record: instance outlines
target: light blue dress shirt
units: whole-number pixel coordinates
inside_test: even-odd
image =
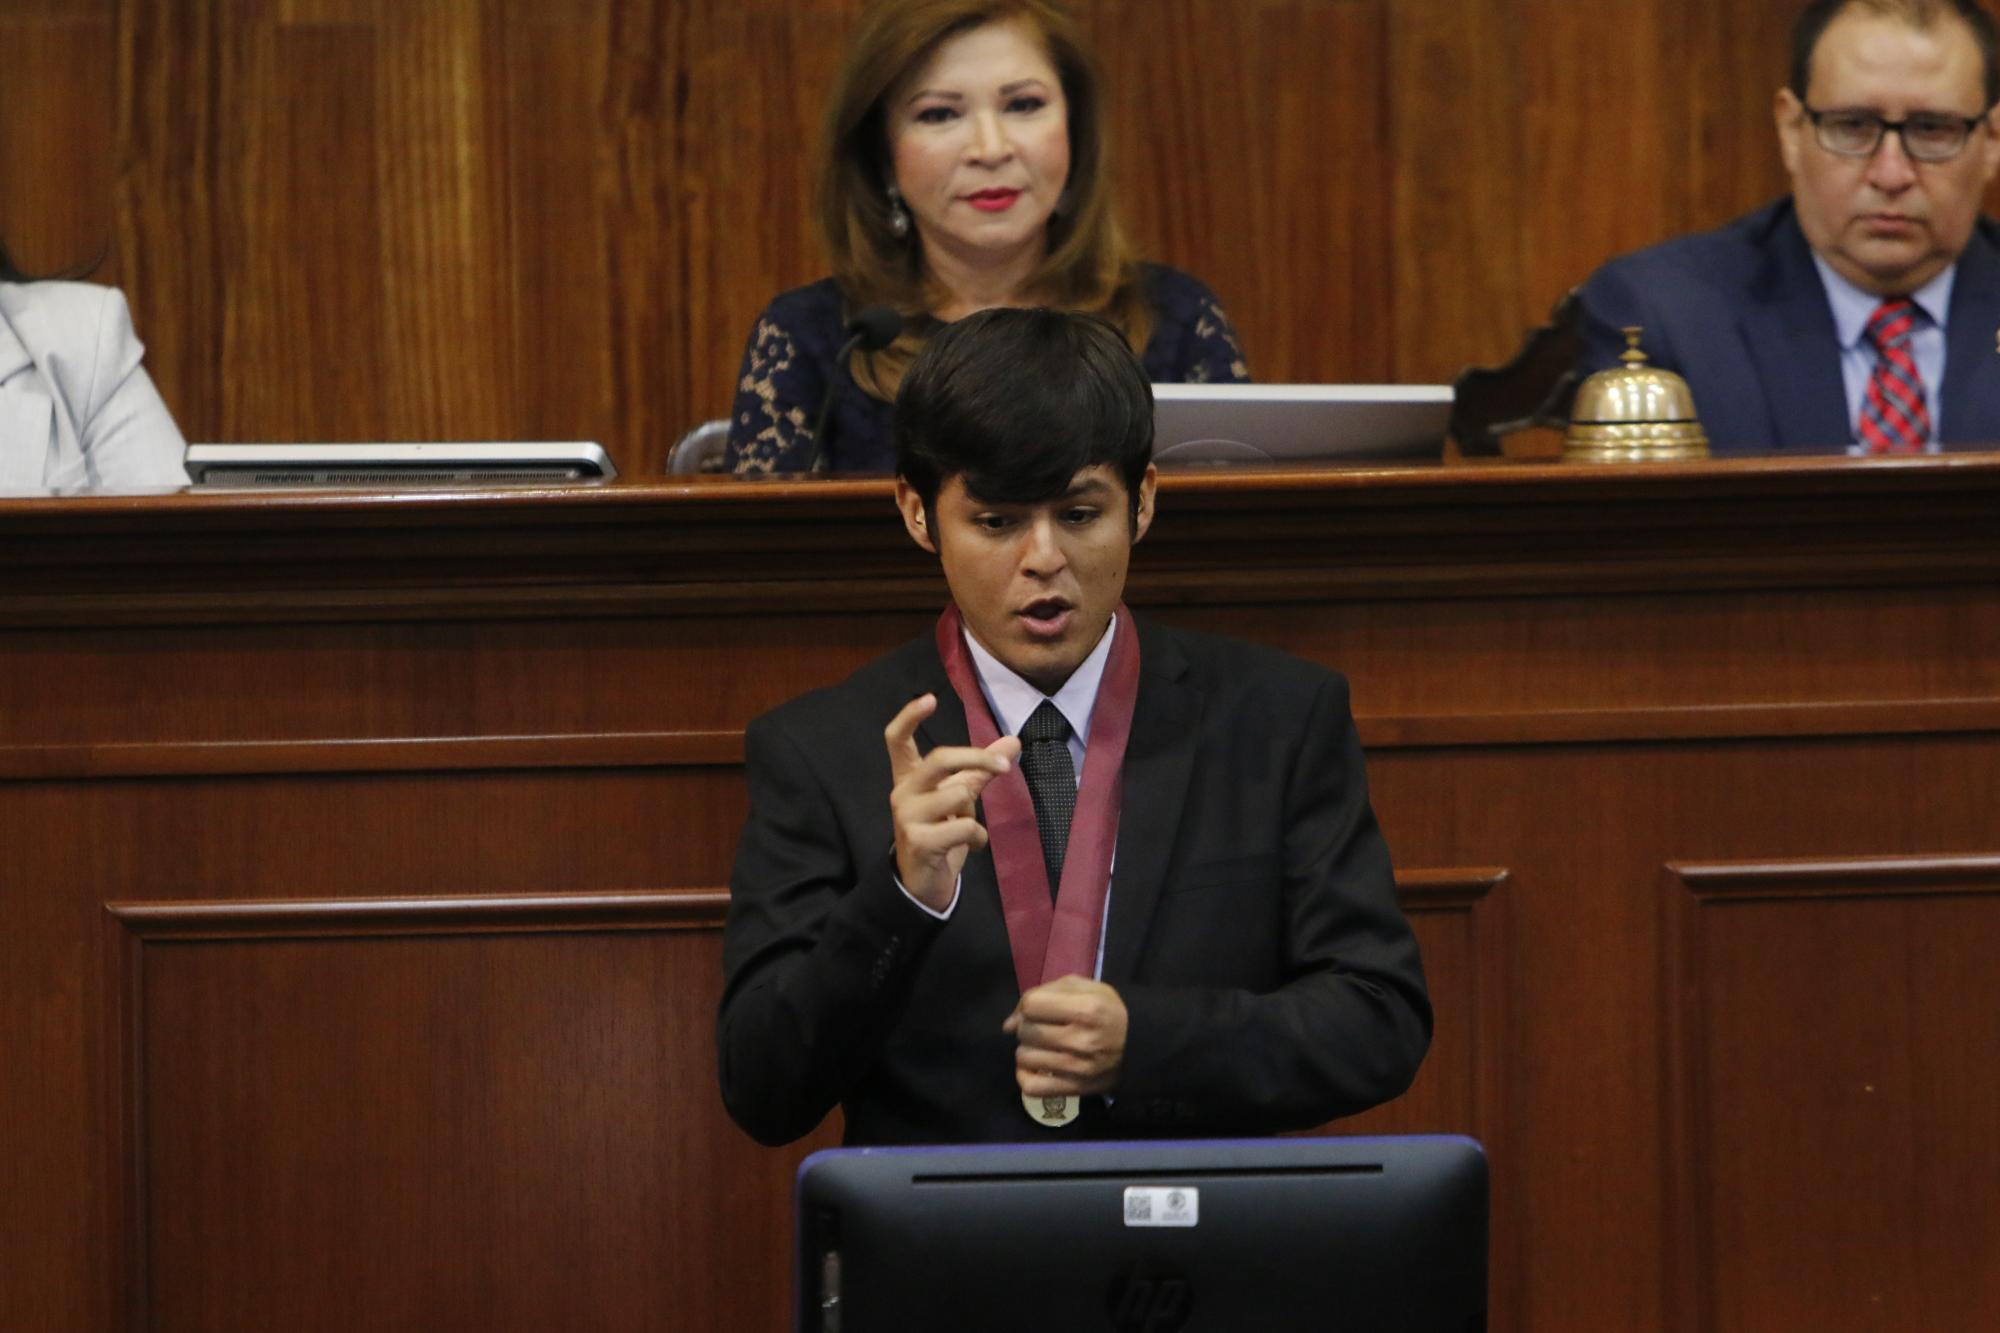
[[[1054,696],[1048,696],[995,658],[969,632],[964,635],[983,695],[1001,736],[1018,734],[1033,711],[1045,700],[1054,704],[1072,729],[1067,744],[1076,777],[1080,785],[1094,706],[1115,634],[1118,618],[1114,615],[1097,645]],[[903,890],[913,904],[939,920],[948,920],[958,904],[958,889],[955,885],[952,901],[941,911],[930,908]],[[1103,932],[1101,927],[1095,973],[1101,975],[1103,952]],[[1109,888],[1104,907],[1108,921]]]
[[[1017,735],[1036,708],[1045,700],[1054,704],[1072,729],[1067,743],[1076,776],[1080,783],[1095,702],[1113,640],[1117,620],[1114,615],[1096,647],[1053,697],[1048,696],[993,657],[969,632],[966,637],[981,689],[1001,735]]]
[[[1869,320],[1884,298],[1851,284],[1815,252],[1813,259],[1825,286],[1841,352],[1841,365],[1852,438],[1849,453],[1866,453],[1866,447],[1859,442],[1859,424],[1868,382],[1876,363],[1877,351],[1864,337]],[[1909,346],[1923,383],[1932,434],[1924,449],[1930,453],[1939,452],[1938,437],[1942,429],[1941,393],[1946,361],[1945,329],[1956,272],[1955,263],[1910,295],[1920,311]]]

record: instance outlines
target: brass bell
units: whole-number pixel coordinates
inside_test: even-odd
[[[1577,390],[1563,452],[1564,461],[1605,462],[1673,461],[1708,458],[1710,449],[1698,418],[1689,384],[1678,374],[1649,366],[1639,344],[1642,328],[1628,327],[1623,330],[1629,345],[1621,357],[1624,365],[1592,374]]]

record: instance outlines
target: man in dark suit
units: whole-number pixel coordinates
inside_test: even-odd
[[[2000,63],[1993,20],[1975,0],[1814,0],[1794,26],[1790,86],[1776,94],[1775,122],[1792,195],[1714,232],[1670,241],[1604,265],[1582,288],[1585,371],[1614,366],[1627,343],[1619,330],[1637,324],[1650,362],[1686,376],[1711,445],[1719,452],[1801,448],[1881,454],[2000,444],[2000,227],[1980,216],[1981,199],[2000,164]]]
[[[933,338],[908,373],[896,404],[899,509],[913,541],[939,557],[953,599],[937,631],[753,722],[746,739],[751,805],[733,876],[717,1037],[724,1102],[744,1129],[769,1144],[801,1137],[840,1104],[850,1144],[1266,1133],[1313,1126],[1397,1096],[1411,1081],[1430,1040],[1431,1016],[1415,942],[1399,909],[1341,676],[1271,650],[1142,622],[1120,604],[1131,549],[1153,522],[1152,399],[1143,371],[1118,333],[1102,320],[1047,311],[993,310],[956,322]]]

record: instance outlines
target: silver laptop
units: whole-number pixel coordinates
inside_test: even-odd
[[[216,487],[448,486],[505,483],[604,482],[617,474],[603,447],[595,442],[454,442],[450,443],[395,443],[195,444],[188,447],[184,463],[194,485]]]
[[[1287,384],[1155,384],[1155,460],[1162,463],[1205,463],[1438,458],[1442,454],[1453,398],[1449,385],[1291,385]]]

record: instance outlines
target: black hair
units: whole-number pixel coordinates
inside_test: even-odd
[[[34,277],[21,269],[5,245],[4,241],[0,241],[0,281],[15,283],[33,281]]]
[[[31,273],[22,268],[14,258],[4,241],[0,239],[0,281],[12,283],[24,283],[48,280],[76,280],[86,277],[102,263],[108,250],[108,244],[91,260],[51,273]]]
[[[1812,57],[1826,28],[1847,9],[1859,5],[1875,13],[1903,18],[1917,27],[1927,27],[1943,15],[1954,15],[1969,26],[1982,59],[1984,78],[1984,112],[2000,101],[2000,32],[1991,14],[1976,0],[1810,0],[1793,27],[1791,50],[1790,89],[1801,102],[1806,102]]]
[[[898,472],[932,512],[942,486],[957,476],[971,495],[989,503],[1028,504],[1062,497],[1080,470],[1108,464],[1122,477],[1135,510],[1153,446],[1153,397],[1147,375],[1116,326],[1095,315],[1046,309],[996,308],[974,314],[938,329],[912,363],[895,399],[893,420]]]

